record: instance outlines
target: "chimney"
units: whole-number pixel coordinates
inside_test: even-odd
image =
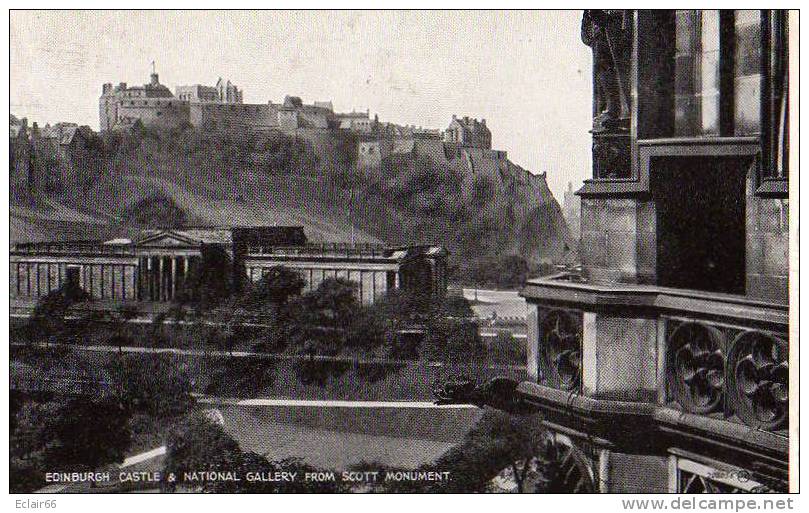
[[[102,87],[102,94],[107,94],[111,92],[112,90],[112,84],[110,83],[104,83]]]
[[[125,82],[120,82],[118,87],[120,91],[123,91],[127,89],[127,83]]]

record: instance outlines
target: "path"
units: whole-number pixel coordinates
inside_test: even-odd
[[[304,359],[315,361],[344,362],[363,364],[380,364],[401,365],[424,364],[429,367],[441,368],[445,365],[441,362],[424,362],[420,360],[399,360],[380,358],[356,358],[348,356],[298,355],[263,353],[244,351],[222,351],[190,349],[141,347],[133,346],[124,346],[120,348],[116,346],[94,345],[47,344],[35,344],[35,347],[64,347],[76,350],[91,352],[155,354],[169,354],[185,356],[203,356],[249,358],[258,358],[280,360],[300,360]],[[526,366],[522,365],[488,364],[486,368],[495,369],[524,370]],[[30,344],[19,342],[11,342],[10,345],[19,347],[30,346]]]

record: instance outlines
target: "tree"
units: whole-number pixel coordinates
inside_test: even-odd
[[[72,399],[64,402],[54,401],[42,403],[28,402],[21,407],[15,418],[15,429],[11,432],[10,445],[11,489],[18,492],[30,492],[44,485],[44,472],[49,471],[64,471],[92,470],[109,463],[121,462],[131,443],[131,434],[128,424],[129,416],[117,403],[107,400]]]
[[[38,300],[28,324],[29,333],[34,340],[44,338],[46,342],[67,342],[70,334],[66,321],[70,308],[77,303],[89,300],[91,295],[68,280],[59,288],[50,292]]]
[[[108,400],[88,401],[84,398],[70,400],[59,409],[55,418],[51,419],[51,434],[58,443],[50,447],[47,452],[46,463],[52,468],[77,468],[95,469],[106,463],[121,463],[131,443],[131,435],[128,425],[129,415],[119,404]]]
[[[451,319],[436,319],[428,326],[422,354],[430,360],[456,364],[466,364],[472,359],[483,354],[483,346],[478,327],[476,323],[465,320]]]
[[[396,492],[416,492],[471,493],[497,490],[491,481],[498,476],[507,482],[513,482],[517,491],[538,491],[537,484],[542,482],[542,456],[546,442],[545,432],[539,415],[515,415],[487,408],[475,427],[467,433],[462,443],[448,450],[432,464],[422,466],[418,470],[450,471],[451,479],[442,482],[400,483],[389,485],[385,491]]]
[[[127,411],[147,413],[155,417],[170,417],[186,412],[193,403],[191,379],[186,368],[179,366],[176,360],[164,355],[154,354],[137,354],[133,355],[119,354],[108,364],[107,369],[111,382],[111,394]]]
[[[346,347],[355,348],[368,352],[384,344],[388,333],[387,320],[379,314],[379,311],[371,306],[361,306],[358,311],[354,316],[346,332]]]
[[[233,471],[239,467],[242,460],[242,452],[237,442],[218,425],[202,414],[196,412],[170,430],[166,439],[166,456],[163,476],[172,474],[180,479],[185,472],[202,471]],[[206,480],[186,483],[181,480],[172,482],[167,480],[163,483],[165,490],[174,491],[178,485],[201,491],[214,491],[214,482]]]
[[[119,353],[123,353],[123,347],[132,344],[133,340],[129,330],[128,323],[137,317],[138,313],[137,307],[131,304],[120,304],[116,310],[110,313],[108,321],[112,330],[112,335],[109,340],[109,343],[118,347]]]
[[[316,355],[337,355],[346,345],[346,334],[355,318],[360,307],[355,295],[356,284],[342,278],[334,279],[323,280],[316,290],[308,292],[289,305],[288,314],[287,334],[290,346],[299,354]]]
[[[255,285],[253,290],[250,295],[252,302],[256,303],[260,305],[269,303],[276,306],[277,311],[287,305],[290,297],[300,295],[306,285],[306,283],[299,273],[287,267],[278,265],[269,268],[266,274]]]
[[[329,278],[320,283],[317,289],[306,294],[302,297],[303,304],[308,313],[312,315],[318,324],[326,326],[344,328],[348,326],[359,306],[355,293],[357,284],[342,278],[333,279]]]
[[[10,491],[14,493],[31,492],[41,487],[44,482],[44,474],[47,445],[52,442],[49,438],[49,422],[58,414],[59,404],[55,402],[38,403],[30,401],[23,404],[14,417],[14,425],[11,431],[9,443],[10,451]]]
[[[177,296],[180,303],[188,303],[195,307],[198,312],[205,312],[215,307],[233,294],[235,287],[233,280],[233,263],[231,258],[222,246],[216,245],[202,245],[199,263],[192,266],[184,288]]]

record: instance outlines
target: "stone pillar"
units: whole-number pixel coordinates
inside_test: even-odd
[[[171,262],[170,293],[170,299],[174,298],[176,294],[177,278],[177,257],[171,257]]]
[[[158,262],[154,256],[150,256],[148,259],[150,265],[148,278],[149,286],[149,301],[156,301],[158,296],[158,292],[157,270],[157,266]]]
[[[165,285],[164,274],[164,260],[162,254],[158,258],[158,301],[163,301],[165,297],[165,293],[164,289]]]

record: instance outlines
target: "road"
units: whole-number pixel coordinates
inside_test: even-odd
[[[169,348],[158,348],[134,346],[114,346],[102,345],[56,344],[35,344],[35,346],[52,348],[63,347],[78,351],[112,353],[161,354],[167,354],[185,356],[194,356],[248,358],[258,358],[274,360],[304,360],[354,363],[365,364],[410,365],[420,363],[420,360],[397,360],[386,358],[355,358],[348,356],[300,355],[279,354],[244,351],[227,351]],[[488,364],[486,368],[509,370],[524,370],[525,365]],[[427,367],[441,368],[445,365],[440,362],[426,362]],[[20,342],[10,342],[9,346],[30,347],[31,344]]]
[[[472,405],[437,405],[433,402],[423,401],[361,401],[339,400],[307,400],[267,398],[237,399],[203,396],[199,396],[196,401],[201,404],[212,405],[242,406],[305,407],[331,408],[368,409],[390,408],[409,409],[439,409],[443,410],[454,409],[478,409]]]
[[[524,298],[519,296],[519,291],[508,291],[465,288],[463,292],[464,297],[473,303],[473,310],[477,316],[483,319],[491,319],[493,313],[496,314],[496,318],[500,320],[518,320],[524,322],[527,316],[527,306]]]

